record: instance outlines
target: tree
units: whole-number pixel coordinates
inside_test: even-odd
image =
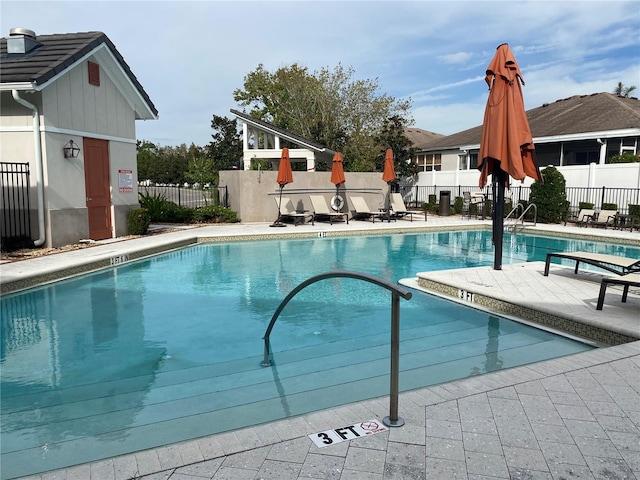
[[[636,86],[633,86],[625,87],[622,82],[618,82],[618,84],[614,90],[613,93],[621,97],[629,97],[630,93],[634,91],[636,88]]]
[[[544,223],[558,223],[565,219],[570,203],[566,198],[566,181],[562,173],[553,166],[549,166],[541,171],[544,182],[535,181],[531,186],[529,202],[536,205],[538,214],[538,220]]]
[[[188,149],[185,144],[176,147],[161,147],[145,140],[137,142],[137,152],[138,178],[141,180],[150,180],[156,183],[175,184],[180,184],[186,181],[185,173],[188,171],[189,158],[200,155],[200,148],[193,144]]]
[[[307,68],[295,63],[281,68],[272,73],[265,70],[262,63],[245,77],[243,88],[234,91],[234,100],[244,107],[249,107],[251,115],[343,153],[346,170],[369,170],[375,167],[375,160],[380,150],[373,137],[380,134],[391,117],[398,116],[408,125],[413,123],[410,113],[411,100],[398,100],[388,95],[380,94],[377,80],[353,80],[354,69],[345,68],[340,64],[331,71],[327,67],[315,72],[309,72]]]
[[[415,153],[415,148],[413,148],[411,142],[404,133],[407,126],[405,120],[401,116],[393,115],[383,127],[381,132],[375,137],[376,141],[380,147],[380,153],[376,160],[376,169],[382,170],[384,167],[384,159],[387,148],[392,148],[394,155],[394,167],[397,178],[407,177],[415,175],[418,170],[417,165],[410,160]]]
[[[151,180],[154,175],[153,171],[154,167],[154,163],[158,155],[158,147],[151,142],[143,140],[142,141],[138,140],[136,144],[138,177],[139,181]]]
[[[211,172],[214,176],[213,183],[218,184],[219,170],[228,170],[238,168],[242,159],[243,152],[242,139],[238,129],[237,120],[215,115],[212,118],[211,126],[214,131],[212,135],[212,140],[207,147],[208,155],[207,155],[211,162]]]

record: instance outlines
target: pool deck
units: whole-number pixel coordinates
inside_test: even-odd
[[[223,480],[320,478],[349,480],[394,479],[595,479],[640,479],[640,340],[399,394],[399,414],[407,423],[391,430],[318,449],[308,435],[389,415],[389,397],[380,398],[244,429],[28,477],[43,480],[127,480],[132,478],[186,480],[209,479]],[[640,338],[640,289],[630,289],[626,304],[621,302],[621,288],[608,287],[603,311],[595,311],[601,274],[574,271],[554,263],[548,277],[543,276],[544,262],[504,265],[501,271],[488,267],[417,273],[423,284],[433,285],[433,293],[457,298],[473,307],[508,315],[541,316],[551,328],[555,321],[611,332],[622,337]],[[329,223],[271,228],[266,224],[247,224],[203,226],[134,239],[102,241],[88,248],[24,260],[0,263],[0,278],[4,292],[98,268],[202,240],[214,241],[283,236],[311,236],[454,229],[490,226],[490,221],[430,216],[427,222],[414,216],[414,221]],[[640,233],[568,226],[537,225],[526,230],[542,234],[596,237],[640,246]],[[417,287],[417,279],[405,279],[403,283]]]

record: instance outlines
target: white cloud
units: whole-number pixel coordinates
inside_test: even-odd
[[[441,57],[444,63],[453,64],[464,64],[468,62],[473,56],[473,54],[469,52],[457,52],[459,53],[445,55]]]
[[[355,78],[377,78],[382,94],[413,99],[415,126],[441,133],[454,133],[480,124],[487,90],[483,74],[499,43],[509,42],[526,79],[525,104],[530,108],[573,95],[613,90],[618,81],[640,87],[640,53],[637,46],[640,30],[636,1],[519,1],[411,1],[357,1],[353,2],[313,1],[284,2],[276,1],[56,1],[2,0],[1,32],[5,37],[13,26],[27,27],[39,34],[99,30],[108,34],[160,111],[159,121],[137,122],[138,137],[168,145],[186,143],[207,144],[210,140],[212,115],[231,116],[229,109],[238,107],[233,100],[233,91],[242,87],[244,77],[261,63],[270,71],[297,62],[312,70],[341,64],[355,69]]]

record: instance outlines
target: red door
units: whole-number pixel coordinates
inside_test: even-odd
[[[95,241],[112,237],[111,207],[110,192],[108,145],[108,141],[88,138],[83,138],[84,154],[86,201],[88,211],[89,237]]]

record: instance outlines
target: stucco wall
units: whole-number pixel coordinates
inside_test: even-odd
[[[246,171],[234,170],[220,172],[220,185],[228,188],[230,208],[237,212],[242,222],[264,222],[273,221],[277,218],[278,206],[279,186],[276,181],[278,172],[272,171]],[[324,194],[328,204],[337,189],[330,181],[331,172],[293,172],[294,182],[285,186],[283,190],[283,196],[289,197],[298,209],[311,210],[308,194]],[[383,205],[385,195],[387,191],[387,184],[381,180],[382,173],[355,173],[345,172],[346,181],[341,190],[346,196],[355,195],[364,197],[371,209],[375,209]],[[347,207],[342,210],[346,211]]]

